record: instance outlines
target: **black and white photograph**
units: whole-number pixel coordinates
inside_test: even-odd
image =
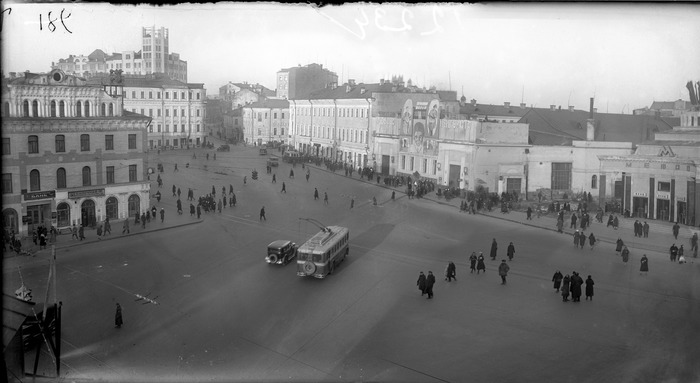
[[[700,383],[700,37],[700,7],[691,2],[277,3],[228,2],[152,4],[2,1],[1,13],[3,382],[413,382],[420,383],[460,382]]]

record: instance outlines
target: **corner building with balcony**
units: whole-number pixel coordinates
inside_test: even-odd
[[[115,231],[116,221],[135,216],[149,208],[150,183],[147,179],[146,133],[152,118],[123,111],[122,98],[118,87],[89,86],[85,79],[54,70],[47,74],[24,73],[22,77],[2,80],[2,184],[3,226],[7,233],[13,231],[21,236],[30,235],[37,226],[64,228],[74,226],[93,226],[109,217]]]

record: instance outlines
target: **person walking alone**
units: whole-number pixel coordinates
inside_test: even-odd
[[[570,279],[569,275],[567,275],[563,278],[561,292],[564,303],[569,301],[568,297],[569,297],[570,290],[569,292],[570,284]]]
[[[122,235],[126,233],[127,234],[129,234],[130,233],[129,228],[129,222],[128,218],[124,220],[123,227]]]
[[[430,270],[426,279],[426,289],[425,291],[428,295],[427,299],[432,299],[433,297],[433,287],[435,283],[435,278],[432,272]]]
[[[509,268],[508,264],[507,264],[505,259],[504,258],[499,266],[499,274],[502,280],[502,285],[506,285],[506,279]]]
[[[477,273],[478,275],[480,271],[483,271],[485,274],[485,261],[484,263],[485,257],[484,259],[483,253],[480,252],[477,263]]]
[[[80,241],[87,238],[84,235],[84,227],[81,225],[78,230],[79,238]]]
[[[640,275],[647,275],[648,271],[649,271],[648,264],[648,259],[646,255],[647,254],[644,254],[641,259],[640,262]]]
[[[447,266],[446,271],[446,279],[449,283],[453,278],[456,282],[456,265],[451,261],[450,261]]]
[[[266,221],[265,211],[264,206],[263,206],[260,211],[260,218],[259,218],[261,221],[264,220]]]
[[[287,193],[286,189],[286,185],[285,182],[283,182],[281,192],[286,194]]]
[[[164,208],[161,208],[160,212],[161,222],[162,223],[164,223],[164,219],[165,213]]]
[[[515,251],[514,246],[512,242],[511,241],[507,249],[507,255],[510,261],[512,261],[514,254]]]
[[[592,279],[591,275],[588,275],[587,280],[586,278],[585,285],[586,285],[585,290],[586,300],[590,300],[592,301],[594,293],[594,282]]]
[[[490,252],[490,256],[492,260],[495,260],[497,256],[497,243],[494,237],[493,239]]]
[[[319,196],[319,194],[317,188],[315,188],[314,195],[314,200],[318,200]]]
[[[121,327],[123,324],[122,311],[121,307],[119,303],[116,303],[115,322],[115,328],[121,328]]]
[[[328,200],[328,196],[327,192],[324,192],[324,204],[326,204],[326,206],[329,202]]]

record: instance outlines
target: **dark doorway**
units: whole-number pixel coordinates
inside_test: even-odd
[[[386,155],[382,155],[381,166],[381,174],[385,176],[388,176],[390,171],[390,156]]]
[[[461,170],[461,166],[459,165],[449,165],[449,183],[448,183],[450,187],[455,187],[459,188],[459,181]]]
[[[665,199],[657,199],[656,219],[664,221],[670,221],[670,214],[669,216],[670,208],[670,201]]]
[[[81,226],[87,226],[94,227],[96,223],[95,206],[95,202],[92,200],[85,200],[81,205]]]
[[[632,211],[633,217],[640,218],[647,218],[648,206],[648,197],[633,197],[633,207]]]

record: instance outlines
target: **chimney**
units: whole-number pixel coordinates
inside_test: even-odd
[[[590,110],[589,108],[590,113],[589,114],[589,118],[593,119],[593,115],[595,112],[594,103],[594,99],[592,96],[590,99]]]
[[[471,99],[471,104],[472,106],[476,106],[476,104],[477,100],[475,99]]]
[[[383,85],[385,80],[384,79],[380,79],[380,85]]]
[[[595,139],[595,120],[591,118],[590,118],[588,119],[587,120],[587,127],[586,140],[589,141],[594,141]]]
[[[510,109],[510,102],[504,102],[504,106],[509,109]]]
[[[360,90],[360,94],[364,94],[366,91],[367,90],[363,87],[361,87]]]
[[[521,109],[525,109],[526,108],[526,104],[524,103],[520,103],[520,107]]]
[[[568,109],[571,113],[572,112],[574,111],[574,106],[569,106]]]
[[[556,105],[550,105],[550,109],[551,111],[555,111],[556,109]]]

